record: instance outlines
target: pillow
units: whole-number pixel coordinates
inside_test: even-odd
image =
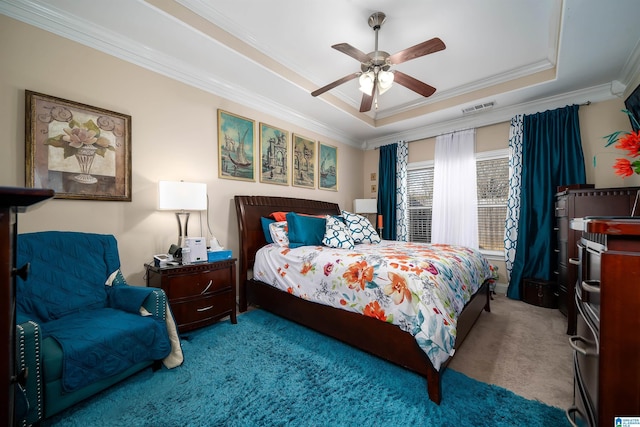
[[[328,247],[345,249],[354,249],[355,243],[350,233],[342,220],[332,216],[326,215],[326,222],[325,235],[322,241],[323,244]]]
[[[269,225],[270,234],[272,241],[280,246],[287,247],[289,244],[288,234],[287,227],[287,221],[280,221],[278,222],[274,222]]]
[[[278,212],[272,212],[269,216],[278,222],[282,221],[286,221],[286,214],[289,212],[276,211]]]
[[[264,217],[261,217],[261,222],[264,235],[267,242],[268,243],[272,243],[274,242],[270,232],[269,225],[275,222],[275,220],[273,219],[268,218]]]
[[[322,245],[322,241],[325,235],[326,221],[324,217],[320,218],[312,216],[301,215],[291,212],[286,215],[288,226],[289,247],[294,248],[302,246],[315,245]]]
[[[349,231],[355,243],[380,243],[381,239],[370,222],[366,217],[345,211],[342,211],[342,215]]]

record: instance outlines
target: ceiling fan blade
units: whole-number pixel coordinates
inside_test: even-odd
[[[431,96],[437,89],[420,81],[408,75],[396,70],[394,73],[394,83],[397,83],[425,97]]]
[[[388,62],[392,64],[399,64],[425,55],[444,50],[446,47],[443,41],[437,37],[403,50],[392,55],[388,58]]]
[[[373,93],[371,96],[366,94],[363,94],[363,95],[359,112],[366,112],[370,111],[372,106],[373,100]],[[375,93],[375,88],[374,91]]]
[[[354,79],[358,77],[361,73],[357,72],[346,76],[331,83],[312,92],[311,91],[311,95],[315,97],[321,94],[342,84]]]
[[[366,63],[371,61],[371,58],[365,53],[347,43],[342,43],[331,46],[331,47],[339,51],[348,55],[362,63]]]

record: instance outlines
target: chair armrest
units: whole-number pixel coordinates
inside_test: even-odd
[[[139,307],[131,306],[132,298],[137,292],[148,292],[150,288],[144,287],[138,287],[129,285],[119,269],[110,276],[106,283],[108,291],[110,295],[110,305],[114,305],[122,309],[133,312],[137,312]],[[154,288],[142,302],[142,306],[153,315],[162,319],[166,319],[166,311],[165,307],[167,302],[167,297],[163,290],[159,288]],[[118,303],[117,295],[120,290],[128,294],[125,298],[120,298]]]
[[[40,326],[35,322],[30,320],[16,325],[16,365],[18,372],[26,369],[26,383],[24,386],[29,406],[27,416],[20,425],[29,425],[35,423],[41,419],[43,415],[43,403],[42,374],[41,335]]]
[[[153,288],[153,290],[146,298],[143,303],[143,307],[153,315],[161,319],[166,320],[166,309],[167,299],[166,294],[163,289],[157,288]]]

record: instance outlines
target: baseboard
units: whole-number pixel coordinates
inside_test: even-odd
[[[495,288],[495,293],[498,294],[505,294],[507,293],[508,285],[507,283],[503,283],[497,282]]]

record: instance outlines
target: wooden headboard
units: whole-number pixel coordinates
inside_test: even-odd
[[[239,239],[239,300],[241,312],[246,311],[247,305],[245,290],[245,285],[248,278],[248,270],[253,267],[256,252],[267,243],[263,231],[260,217],[267,217],[273,212],[279,211],[312,214],[318,214],[339,215],[341,212],[338,204],[334,203],[314,200],[279,197],[257,196],[234,196],[238,221]]]

